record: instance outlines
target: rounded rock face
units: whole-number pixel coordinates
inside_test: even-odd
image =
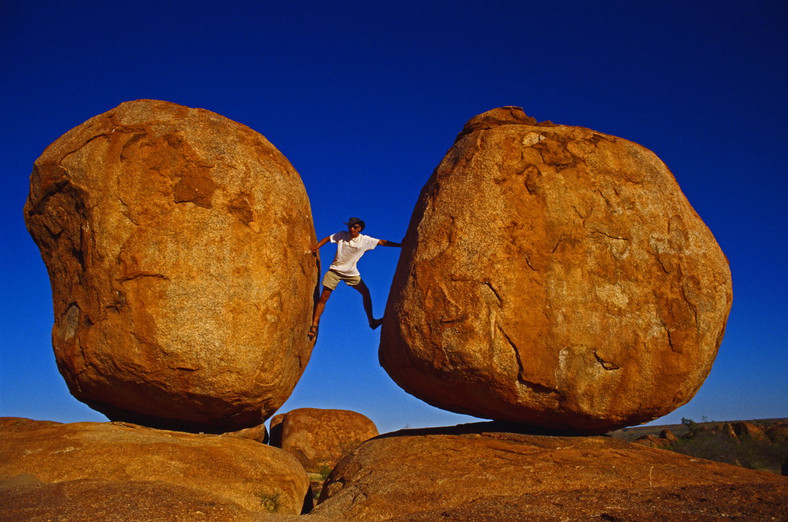
[[[346,410],[307,408],[300,408],[283,414],[274,416],[271,421],[271,444],[294,455],[308,472],[319,473],[333,468],[337,462],[363,442],[378,435],[378,431],[372,420],[357,412]]]
[[[266,138],[245,126],[208,111],[155,100],[139,100],[123,104],[72,129],[48,147],[34,165],[25,215],[27,226],[40,249],[50,277],[54,304],[53,344],[57,362],[73,396],[114,419],[167,428],[219,432],[259,425],[285,402],[302,373],[312,351],[306,335],[310,323],[319,270],[314,258],[302,254],[316,240],[310,206],[302,180],[287,160]]]
[[[373,520],[424,521],[447,520],[590,520],[600,518],[614,518],[622,520],[692,520],[694,513],[706,518],[710,512],[737,513],[743,520],[766,520],[783,515],[788,481],[773,473],[753,470],[628,443],[613,437],[549,437],[507,432],[489,422],[452,427],[397,431],[366,442],[338,464],[327,479],[319,504],[309,515],[328,520]],[[753,503],[753,493],[760,499]]]
[[[721,341],[733,298],[729,265],[715,239],[687,201],[670,171],[652,152],[632,142],[579,127],[539,124],[516,107],[505,107],[472,118],[423,189],[409,227],[387,305],[379,354],[382,366],[402,388],[434,406],[461,413],[552,429],[592,433],[640,423],[662,416],[690,400],[709,373]]]
[[[308,478],[303,468],[293,456],[281,450],[250,441],[229,437],[168,431],[123,424],[85,422],[62,424],[18,418],[0,418],[0,491],[9,485],[44,486],[20,491],[15,504],[27,504],[29,512],[14,509],[14,505],[5,506],[5,490],[0,505],[0,520],[106,520],[108,513],[121,513],[133,520],[249,520],[272,513],[296,515],[300,513],[308,487]],[[64,518],[57,505],[77,511],[80,503],[88,514],[96,507],[90,500],[100,500],[102,490],[107,496],[104,500],[107,509],[102,516],[77,516]],[[207,517],[203,514],[185,513],[180,517],[172,515],[182,509],[208,507],[213,504],[223,511],[238,512],[238,516]],[[112,502],[111,496],[120,493],[112,488],[113,484],[128,485],[138,496],[121,493],[128,503]],[[174,512],[148,517],[146,505],[170,504]],[[40,517],[30,517],[39,508],[43,508]],[[38,499],[45,500],[42,506],[35,506]],[[181,507],[174,499],[181,494]],[[55,486],[59,484],[66,487],[66,492]],[[15,480],[10,484],[2,484],[10,478]],[[26,516],[14,517],[15,511]],[[140,511],[133,511],[132,506],[140,507]]]

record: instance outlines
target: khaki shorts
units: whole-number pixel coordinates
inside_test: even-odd
[[[340,281],[344,281],[348,286],[355,286],[361,283],[361,275],[351,276],[345,276],[333,270],[328,270],[324,276],[322,282],[323,286],[331,290],[335,290]]]

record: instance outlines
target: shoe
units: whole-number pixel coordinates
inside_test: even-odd
[[[318,332],[318,326],[312,325],[314,326],[311,326],[307,335],[307,336],[310,341],[314,339],[316,336]]]
[[[383,318],[378,318],[380,319],[375,319],[371,322],[370,323],[370,328],[374,330],[378,328],[383,322]]]

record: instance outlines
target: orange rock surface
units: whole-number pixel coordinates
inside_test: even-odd
[[[690,400],[708,375],[722,338],[733,298],[729,265],[713,236],[690,205],[668,168],[650,151],[634,143],[585,128],[538,123],[517,108],[507,106],[471,119],[424,187],[412,216],[386,309],[379,354],[382,366],[403,389],[434,406],[461,413],[571,432],[600,433],[660,417]]]
[[[271,421],[271,443],[294,455],[309,473],[323,473],[332,469],[339,460],[363,442],[378,435],[378,431],[374,423],[367,417],[354,411],[330,409],[300,408],[283,414],[274,416]]]
[[[367,442],[338,464],[326,481],[319,504],[312,513],[329,518],[354,520],[702,520],[724,517],[746,520],[769,520],[782,517],[788,496],[788,478],[767,472],[756,471],[629,443],[610,437],[561,437],[528,435],[502,431],[492,422],[448,428],[406,430],[381,436]]]
[[[196,516],[205,509],[221,519],[234,519],[242,514],[256,513],[300,514],[308,488],[308,478],[303,468],[293,456],[279,449],[239,438],[166,431],[137,426],[106,423],[84,423],[62,424],[4,417],[0,422],[0,489],[4,490],[0,504],[0,519],[9,520],[37,513],[43,518],[63,516],[63,512],[101,517],[102,510],[122,510],[135,520],[142,520],[144,512],[170,519],[179,513],[191,520],[205,518]],[[167,505],[173,510],[167,517],[160,509]],[[117,495],[114,500],[101,495]],[[142,510],[132,514],[131,509]]]
[[[315,259],[302,253],[316,241],[310,206],[302,181],[287,159],[259,133],[212,112],[151,99],[125,103],[72,129],[48,147],[34,165],[25,215],[27,226],[40,249],[50,277],[54,304],[53,344],[57,363],[73,396],[112,418],[157,427],[216,432],[236,430],[259,425],[285,402],[309,361],[311,346],[306,337],[319,276]]]

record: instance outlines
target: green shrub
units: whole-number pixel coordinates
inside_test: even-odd
[[[266,511],[273,513],[277,512],[280,506],[280,493],[270,493],[258,492],[257,495],[259,499],[261,504]]]
[[[688,436],[692,437],[696,436],[701,429],[700,425],[691,419],[687,418],[682,418],[681,421],[684,426],[688,429]]]
[[[327,461],[321,461],[319,467],[318,472],[321,481],[325,481],[328,476],[332,470],[332,468]]]

